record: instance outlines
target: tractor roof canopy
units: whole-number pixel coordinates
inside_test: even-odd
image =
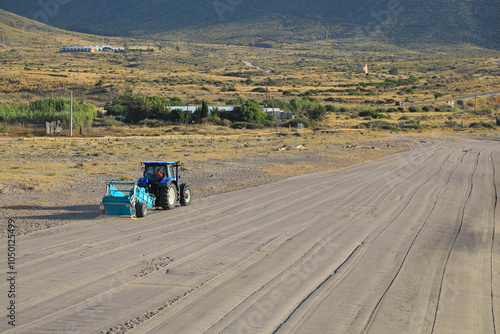
[[[148,161],[146,162],[142,162],[143,164],[148,165],[161,165],[170,164],[174,165],[177,163],[174,161]]]

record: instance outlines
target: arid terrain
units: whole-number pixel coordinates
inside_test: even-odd
[[[2,220],[14,219],[16,233],[15,282],[2,280],[0,291],[15,289],[18,296],[9,300],[5,293],[0,302],[5,305],[16,299],[15,328],[5,320],[0,325],[4,333],[318,333],[333,330],[338,333],[494,333],[499,324],[500,244],[496,226],[500,155],[497,134],[469,136],[354,133],[278,134],[240,138],[194,138],[182,140],[143,139],[131,141],[89,142],[9,141],[0,143],[4,149],[2,169],[14,176],[12,182],[2,181],[2,200],[13,199],[2,211]],[[191,206],[155,212],[142,219],[116,219],[99,217],[97,202],[102,195],[105,180],[139,178],[140,160],[166,158],[177,152],[186,163],[185,180],[191,183],[196,196]],[[0,249],[6,255],[7,240],[4,236]],[[37,179],[37,184],[30,187],[29,178]],[[138,156],[132,146],[146,153]],[[8,268],[5,256],[1,266]]]
[[[21,223],[19,233],[25,233],[82,219],[93,219],[100,214],[98,205],[105,191],[106,181],[118,180],[129,181],[137,180],[141,175],[141,161],[156,160],[175,160],[185,163],[185,170],[180,176],[190,184],[196,199],[226,192],[275,182],[291,176],[343,168],[366,161],[380,158],[390,153],[408,149],[412,136],[403,137],[356,130],[346,132],[310,132],[255,133],[215,136],[117,137],[92,139],[86,138],[4,138],[0,143],[2,153],[0,185],[1,195],[7,205],[2,207],[2,216],[16,219]]]
[[[278,1],[249,4],[241,1],[173,2],[169,5],[154,1],[133,4],[110,1],[80,2],[47,1],[10,2],[10,7],[25,18],[0,9],[0,250],[0,333],[47,334],[310,333],[388,334],[415,333],[438,334],[498,333],[500,326],[500,238],[497,226],[500,178],[500,53],[495,39],[498,29],[493,0],[432,3],[429,7],[422,1],[399,3],[308,1]],[[187,182],[194,193],[192,204],[168,210],[151,210],[144,218],[103,217],[99,206],[108,181],[137,181],[144,161],[182,161],[181,183]],[[105,30],[106,36],[88,34]]]

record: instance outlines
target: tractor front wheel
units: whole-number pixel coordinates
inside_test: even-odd
[[[172,210],[170,209],[176,208],[175,207],[177,203],[177,191],[176,187],[174,183],[170,183],[167,187],[161,189],[160,195],[160,199],[161,205],[163,209]]]
[[[191,190],[188,184],[184,183],[180,185],[180,202],[182,206],[188,206],[191,202],[191,194],[192,196]]]

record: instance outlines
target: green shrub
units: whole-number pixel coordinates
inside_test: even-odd
[[[359,112],[358,116],[359,115],[360,117],[364,117],[368,116],[373,118],[377,118],[378,114],[375,110],[366,110]]]
[[[482,121],[480,122],[474,122],[469,125],[469,127],[474,128],[484,128],[491,129],[495,128],[495,125],[491,123],[487,123],[487,122]]]
[[[363,110],[365,111],[361,111],[359,114],[360,117],[369,117],[377,119],[384,118],[388,118],[386,115],[378,113],[377,111],[373,110]]]
[[[303,127],[308,128],[314,126],[315,123],[306,118],[300,117],[296,117],[287,123],[286,122],[286,126],[297,127],[298,124],[301,123],[303,124]]]
[[[483,116],[487,116],[492,115],[493,111],[492,108],[481,108],[477,110],[472,114]]]
[[[328,105],[325,105],[326,111],[331,112],[335,112],[336,110],[335,106],[330,104],[326,104]]]
[[[265,87],[257,87],[253,89],[252,88],[252,92],[256,92],[265,93],[267,91]]]
[[[262,129],[266,127],[262,124],[253,123],[245,122],[236,122],[232,124],[231,127],[235,129],[240,129],[244,128],[249,129]]]
[[[202,119],[202,123],[205,124],[223,125],[224,125],[221,119],[221,118],[216,115],[212,114],[211,114],[206,117]]]
[[[370,122],[365,122],[355,126],[352,128],[360,128],[379,129],[392,130],[396,129],[397,125],[386,121],[374,121]]]
[[[149,127],[160,127],[165,125],[162,121],[154,119],[145,119],[141,121],[140,120],[139,124],[142,125]]]
[[[403,129],[413,129],[418,130],[427,128],[427,127],[423,125],[418,123],[419,122],[409,122],[400,127]]]
[[[119,127],[126,126],[124,125],[126,124],[119,120],[111,118],[98,118],[94,120],[93,126],[97,126],[114,127]]]

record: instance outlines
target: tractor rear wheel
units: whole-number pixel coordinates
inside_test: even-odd
[[[136,216],[139,218],[144,217],[147,215],[148,209],[147,204],[143,202],[137,202],[135,206],[136,212]]]
[[[177,203],[177,191],[176,187],[174,183],[170,183],[167,187],[163,188],[161,188],[160,197],[160,202],[163,209],[172,210],[170,209],[176,208],[175,207]]]
[[[180,185],[180,202],[182,206],[186,206],[190,205],[192,196],[191,190],[188,184],[184,183]]]

